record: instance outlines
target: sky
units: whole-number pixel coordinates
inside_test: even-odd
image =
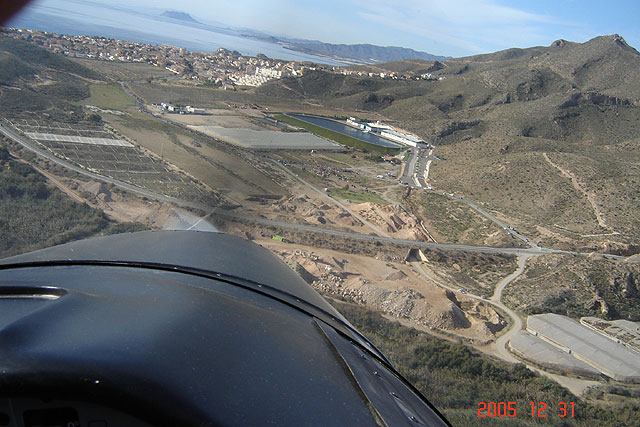
[[[311,1],[291,0],[235,0],[231,1],[193,0],[104,0],[99,3],[144,9],[167,9],[183,11],[202,21],[214,21],[234,27],[248,28],[291,37],[318,40],[325,42],[350,44],[367,43],[385,46],[400,46],[435,54],[455,57],[492,52],[513,47],[545,46],[560,38],[581,43],[599,35],[618,33],[633,47],[640,47],[640,2],[636,0],[621,0],[614,3],[590,0],[332,0]],[[38,4],[46,5],[50,0],[37,0]]]

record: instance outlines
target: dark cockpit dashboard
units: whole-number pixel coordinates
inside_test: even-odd
[[[184,231],[157,231],[93,238],[1,260],[0,271],[0,426],[197,425],[447,425],[437,410],[392,368],[384,356],[290,268],[267,250],[247,240],[220,233]]]

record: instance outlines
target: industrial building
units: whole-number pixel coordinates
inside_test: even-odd
[[[378,121],[374,123],[372,122],[362,122],[354,117],[349,117],[346,121],[347,124],[351,126],[364,131],[365,132],[370,132],[392,141],[400,143],[407,146],[416,147],[421,144],[425,144],[423,140],[413,135],[395,130],[390,126],[383,124]]]
[[[540,338],[535,336],[525,331],[521,331],[509,340],[509,344],[510,350],[517,355],[538,365],[550,370],[563,372],[583,377],[598,379],[601,375],[599,370],[576,358],[567,352]]]
[[[605,375],[619,381],[640,383],[640,353],[634,351],[604,335],[589,328],[574,320],[567,317],[555,314],[541,314],[527,317],[527,331],[542,341],[598,370]],[[540,362],[553,363],[558,353],[549,350],[549,346],[545,346],[548,351],[540,353],[543,360],[531,359]],[[536,353],[529,350],[521,351],[527,358]],[[518,339],[513,343],[518,344]]]

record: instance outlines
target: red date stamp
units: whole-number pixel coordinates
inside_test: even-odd
[[[559,417],[562,418],[574,418],[575,414],[575,407],[574,402],[559,402],[556,407],[550,406],[543,402],[529,402],[530,406],[527,415],[533,418]],[[516,402],[478,402],[478,418],[503,418],[508,417],[513,418],[517,416],[518,410]]]

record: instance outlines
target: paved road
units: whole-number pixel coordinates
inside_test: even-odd
[[[436,159],[433,155],[433,149],[431,149],[420,147],[410,148],[410,156],[406,163],[402,177],[400,178],[400,182],[408,185],[413,188],[430,188],[425,178],[432,161]]]
[[[413,188],[421,188],[427,191],[444,195],[466,204],[481,215],[493,222],[505,230],[512,238],[520,240],[532,248],[537,249],[541,249],[532,240],[518,232],[509,225],[499,220],[493,215],[473,202],[467,200],[460,196],[446,192],[433,190],[427,181],[428,173],[433,161],[438,159],[433,153],[433,149],[421,148],[411,148],[411,155],[409,159],[406,163],[403,175],[400,180],[402,184],[406,184]]]
[[[37,154],[53,162],[87,177],[112,184],[120,188],[157,200],[172,203],[178,206],[208,212],[224,217],[279,227],[296,231],[302,231],[318,233],[333,236],[412,247],[435,249],[521,256],[526,255],[534,256],[549,253],[576,254],[575,252],[557,250],[553,249],[525,248],[507,248],[448,244],[399,239],[383,236],[368,235],[328,229],[310,225],[303,225],[247,215],[219,208],[214,208],[197,203],[185,201],[134,186],[112,178],[90,172],[57,157],[51,153],[35,146],[5,126],[0,123],[0,132]],[[605,255],[610,259],[624,259],[625,257],[610,255]],[[590,255],[586,253],[580,255]]]
[[[475,204],[475,203],[465,199],[463,197],[454,195],[449,197],[455,197],[462,202],[466,204],[480,214],[493,222],[502,228],[510,234],[513,238],[518,239],[525,243],[532,248],[542,250],[543,248],[534,243],[531,239],[523,235],[509,225],[498,219],[493,215],[484,209]]]
[[[467,205],[478,213],[491,221],[503,229],[514,239],[518,239],[533,249],[535,249],[542,252],[549,249],[539,246],[530,239],[516,230],[508,224],[500,220],[486,210],[475,203],[466,199],[461,196],[446,192],[433,190],[425,190],[433,193],[437,193],[451,198]]]
[[[425,176],[432,160],[436,158],[431,155],[434,150],[420,147],[410,148],[410,156],[405,165],[404,172],[400,179],[401,183],[408,185],[413,188],[430,188],[425,180]]]
[[[411,148],[409,158],[405,164],[405,167],[402,175],[400,178],[400,182],[408,185],[411,187],[417,187],[413,180],[413,176],[415,173],[415,166],[417,162],[417,155],[418,151],[417,148]]]
[[[310,225],[295,224],[247,215],[220,209],[214,209],[213,213],[225,217],[285,228],[300,231],[320,233],[333,236],[391,244],[401,245],[400,246],[457,251],[477,252],[490,254],[521,255],[541,255],[541,251],[524,248],[504,248],[450,244],[417,241],[370,235],[328,229]],[[564,251],[550,250],[547,253],[570,253]]]

